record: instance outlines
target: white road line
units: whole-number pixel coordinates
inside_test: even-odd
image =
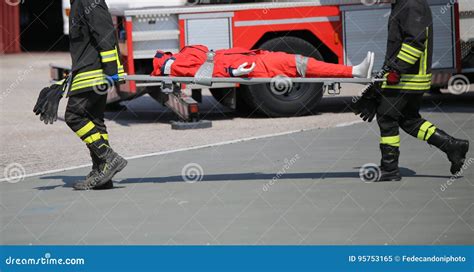
[[[339,124],[335,126],[337,128],[346,127],[361,123],[365,122],[362,120],[355,120],[357,121],[348,122]]]
[[[128,157],[125,158],[128,160],[132,160],[151,157],[165,155],[175,153],[207,148],[226,145],[268,138],[288,135],[301,132],[305,132],[319,129],[321,128],[313,128],[309,129],[304,129],[285,132],[279,133],[270,134],[239,139],[211,144],[203,145],[192,147],[178,149],[147,154]],[[67,171],[89,167],[93,164],[85,164],[83,165],[64,168],[34,173],[23,176],[25,178],[54,174]],[[335,126],[337,128],[345,127],[354,125],[363,122],[361,121],[354,121],[352,122],[342,123]],[[1,178],[0,182],[5,182],[9,180],[9,178]]]

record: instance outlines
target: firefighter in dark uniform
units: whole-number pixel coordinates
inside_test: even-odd
[[[66,123],[88,147],[94,167],[84,180],[73,185],[76,190],[104,189],[113,187],[112,177],[126,166],[128,162],[111,149],[109,142],[109,138],[104,121],[104,113],[107,97],[107,90],[124,80],[124,70],[119,58],[118,45],[111,15],[104,0],[71,0],[70,25],[70,49],[72,60],[71,84],[68,93],[69,98],[65,115]]]
[[[387,82],[382,85],[382,97],[377,109],[377,119],[381,134],[380,146],[382,155],[381,166],[382,175],[379,180],[384,181],[402,180],[398,166],[400,141],[399,127],[409,134],[438,148],[446,153],[451,163],[451,171],[453,175],[460,171],[464,163],[466,154],[469,148],[469,142],[453,138],[430,122],[422,118],[419,112],[424,92],[430,90],[432,77],[431,70],[433,51],[433,23],[431,10],[426,0],[397,0],[392,3],[392,11],[389,21],[389,33],[385,65],[390,71],[386,74]]]

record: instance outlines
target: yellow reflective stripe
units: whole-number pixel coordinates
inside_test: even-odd
[[[431,82],[422,82],[418,83],[414,82],[402,82],[396,85],[389,85],[384,82],[384,83],[381,88],[392,89],[411,90],[427,90],[431,89]]]
[[[110,58],[118,56],[114,53],[116,52],[108,54],[104,55],[106,54],[101,54],[101,57],[104,58]]]
[[[73,81],[73,85],[76,84],[86,81],[90,81],[92,79],[101,80],[101,79],[105,80],[106,78],[107,77],[103,74],[99,74],[99,75],[90,76],[81,78],[80,80],[75,80]]]
[[[436,129],[436,128],[431,122],[427,121],[425,121],[420,128],[417,138],[421,140],[426,141],[435,133]]]
[[[117,65],[119,65],[118,56],[118,51],[116,47],[112,50],[106,51],[99,53],[101,54],[102,62],[105,63],[115,61],[117,61]]]
[[[83,127],[77,131],[76,132],[77,136],[82,137],[88,133],[93,129],[95,128],[95,127],[94,123],[90,121],[91,122],[89,122]]]
[[[432,78],[432,74],[424,75],[418,75],[406,74],[402,74],[401,79],[401,81],[410,82],[431,82]]]
[[[72,85],[71,91],[74,91],[80,89],[86,88],[103,85],[107,85],[108,83],[108,81],[104,79],[92,79],[94,80],[89,80],[85,81],[75,84]]]
[[[106,51],[101,51],[100,54],[101,56],[114,55],[116,54],[116,48],[114,48],[114,49]]]
[[[96,133],[92,135],[83,140],[86,144],[90,144],[95,142],[101,139],[101,135],[100,133]]]
[[[101,54],[102,59],[103,58],[107,58],[116,57],[117,55],[114,51],[113,53],[105,54]]]
[[[104,71],[101,69],[95,69],[97,70],[93,70],[79,73],[76,75],[75,76],[75,77],[88,76],[92,74],[101,73]]]
[[[109,138],[108,134],[101,134],[101,136],[103,139],[108,141],[109,139]]]
[[[384,145],[388,145],[396,147],[399,147],[400,145],[400,136],[398,135],[399,136],[382,137],[380,143]]]
[[[402,45],[402,50],[418,58],[420,58],[423,53],[424,52],[408,44],[404,43]]]
[[[95,78],[101,78],[101,77],[105,78],[105,74],[104,74],[102,69],[97,70],[80,73],[74,77],[73,82],[74,83],[76,83],[83,80]],[[118,69],[118,73],[120,74],[124,74],[124,70],[123,66],[120,66]]]
[[[112,57],[110,58],[104,58],[102,59],[102,63],[112,62],[117,60],[116,57]]]
[[[402,51],[400,51],[399,55],[396,57],[408,63],[413,65],[414,64],[418,61],[418,60],[410,55],[409,55]]]
[[[413,90],[430,90],[431,88],[431,84],[432,74],[424,75],[402,74],[400,83],[396,85],[388,85],[385,81],[382,85],[382,88],[389,89]]]
[[[410,82],[431,82],[432,78],[432,74],[423,75],[415,74],[402,74],[401,77],[401,81]],[[388,73],[383,76],[386,78],[387,78],[388,74]]]
[[[110,84],[110,83],[106,78],[105,76],[100,76],[100,77],[88,79],[85,79],[78,82],[73,82],[71,90],[72,91],[79,89],[90,87],[97,86],[105,84]],[[120,74],[119,75],[119,81],[123,81],[126,74],[124,73]]]
[[[107,82],[105,76],[100,76],[102,77],[93,78],[85,80],[84,80],[77,82],[73,82],[72,87],[83,84],[94,82],[103,82],[101,81]]]
[[[429,36],[428,32],[429,30],[430,29],[426,28],[426,36],[425,47],[425,51],[423,55],[424,59],[421,61],[425,64],[424,65],[422,73],[424,75],[426,75],[427,71],[428,51],[428,40]]]
[[[103,70],[101,69],[97,69],[99,70],[96,70],[85,72],[80,73],[74,76],[73,82],[76,81],[78,81],[85,78],[91,78],[89,77],[99,76],[103,74]]]
[[[420,86],[402,85],[383,85],[382,88],[387,89],[406,90],[411,91],[409,90],[418,91],[427,91],[431,89],[431,85],[424,86]]]
[[[428,50],[429,31],[429,28],[427,26],[426,30],[426,34],[425,49],[422,55],[420,63],[419,74],[422,75],[426,75],[427,71]]]
[[[433,125],[433,126],[429,128],[427,132],[425,137],[425,141],[428,141],[435,132],[436,132],[437,128]]]

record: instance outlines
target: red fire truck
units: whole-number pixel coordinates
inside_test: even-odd
[[[203,44],[212,49],[221,49],[233,47],[256,48],[306,55],[328,62],[350,65],[362,61],[368,51],[374,51],[377,56],[376,68],[382,68],[386,45],[388,16],[390,11],[390,4],[376,4],[376,1],[362,0],[319,0],[321,1],[248,3],[230,4],[200,4],[195,1],[185,6],[130,9],[113,12],[120,42],[120,49],[128,75],[149,74],[152,69],[152,59],[157,49],[174,52],[187,45],[196,44]],[[276,92],[267,85],[240,86],[235,84],[226,84],[214,85],[210,90],[213,96],[223,104],[239,110],[257,111],[270,116],[293,116],[317,112],[318,102],[323,98],[323,89],[321,84],[294,84],[292,88],[284,92]],[[434,84],[445,85],[452,74],[461,72],[461,50],[459,40],[459,13],[457,1],[450,0],[429,0],[433,12],[435,37],[434,61],[435,79]],[[142,83],[130,81],[109,98],[116,101],[147,93],[160,100],[160,87],[150,83]],[[188,85],[187,89],[191,90],[194,98],[199,101],[201,89],[205,86]]]

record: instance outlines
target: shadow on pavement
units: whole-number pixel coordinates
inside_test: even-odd
[[[82,181],[86,178],[83,176],[48,176],[46,177],[42,177],[39,179],[46,180],[61,180],[65,183],[62,185],[40,186],[35,188],[33,188],[41,191],[45,191],[54,190],[58,188],[72,188],[75,183],[81,181]],[[117,183],[114,183],[114,188],[112,189],[121,189],[126,187],[124,186],[117,186]],[[98,190],[96,191],[100,191],[102,190]]]
[[[356,180],[357,182],[361,182],[359,174],[359,170],[351,172],[333,172],[325,173],[321,172],[311,173],[288,173],[278,178],[278,180],[313,179],[317,180],[349,178]],[[277,173],[239,173],[237,174],[216,174],[204,175],[200,181],[240,181],[263,180],[271,180],[277,177]],[[157,183],[185,182],[182,176],[168,176],[166,177],[129,178],[121,181],[117,184]],[[38,190],[53,190],[60,187],[71,188],[74,183],[85,178],[81,176],[47,176],[40,179],[51,180],[62,180],[65,185],[45,186],[34,188]],[[401,168],[401,173],[403,177],[410,178],[422,178],[445,179],[451,178],[451,176],[427,175],[419,175],[414,171],[407,168]],[[115,189],[125,188],[116,186],[115,186]]]

